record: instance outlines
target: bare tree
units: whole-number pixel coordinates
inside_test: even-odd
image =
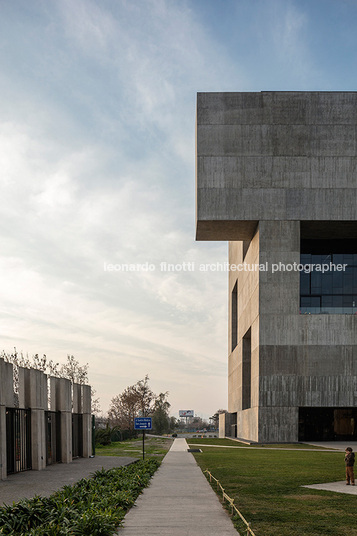
[[[134,432],[134,421],[135,417],[141,416],[145,417],[151,415],[153,410],[153,403],[156,397],[149,386],[149,378],[147,374],[144,379],[139,381],[135,384],[126,388],[121,394],[112,398],[108,414],[110,424],[113,426],[117,426],[124,430],[129,430],[132,435]]]
[[[140,416],[145,417],[151,415],[153,408],[153,403],[156,397],[156,396],[150,388],[149,385],[149,377],[147,374],[144,379],[137,382],[133,387],[135,393],[137,394],[140,411]]]
[[[112,398],[108,414],[110,424],[123,430],[128,430],[132,433],[134,433],[134,420],[138,413],[140,406],[138,397],[132,386],[126,388],[121,395],[118,395]]]
[[[88,363],[84,365],[80,365],[78,361],[74,357],[73,355],[67,355],[67,360],[59,369],[59,377],[68,378],[72,383],[83,384],[88,384],[89,380],[88,379],[88,370],[89,366]]]
[[[73,355],[67,355],[67,361],[62,365],[47,358],[44,353],[41,358],[40,354],[35,354],[30,358],[27,353],[25,357],[22,352],[18,353],[15,346],[13,354],[9,354],[4,351],[0,352],[0,358],[2,358],[7,362],[13,364],[14,386],[15,396],[15,406],[18,406],[18,393],[19,371],[19,367],[28,368],[32,368],[41,371],[50,376],[69,379],[72,383],[85,384],[89,384],[88,373],[89,364],[82,365],[77,361]],[[99,398],[95,398],[95,391],[91,386],[92,402],[92,412],[98,415],[100,411]]]

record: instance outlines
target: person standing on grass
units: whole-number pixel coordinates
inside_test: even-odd
[[[354,469],[355,455],[352,450],[354,450],[350,447],[347,447],[345,451],[346,478],[346,485],[350,485],[351,481],[351,485],[355,486],[354,475]]]

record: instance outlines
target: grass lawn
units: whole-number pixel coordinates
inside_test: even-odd
[[[201,447],[203,452],[194,455],[202,470],[208,469],[221,482],[227,494],[235,499],[235,503],[244,516],[248,520],[257,536],[357,536],[357,497],[352,495],[307,489],[300,486],[304,485],[344,480],[344,453],[297,451],[287,451],[248,449],[224,449]],[[236,527],[244,534],[242,524]]]
[[[278,448],[285,449],[283,448],[304,449],[310,449],[314,450],[317,449],[319,450],[324,448],[307,444],[300,443],[284,444],[253,444],[251,445],[233,440],[228,439],[210,438],[187,438],[187,443],[192,445],[199,444],[229,446],[259,448]]]
[[[136,439],[127,440],[122,442],[114,442],[107,446],[96,447],[96,456],[129,456],[142,459],[142,438],[141,436]],[[169,438],[145,437],[145,457],[154,457],[160,460],[164,457],[171,446],[174,439]]]

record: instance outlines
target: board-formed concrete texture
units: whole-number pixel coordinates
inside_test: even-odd
[[[269,266],[269,270],[229,271],[229,356],[228,377],[229,395],[228,406],[231,434],[251,441],[267,442],[282,441],[298,441],[302,433],[299,429],[299,408],[330,408],[346,410],[357,407],[357,314],[300,314],[300,271],[271,271],[272,264],[300,264],[301,239],[348,239],[357,243],[357,92],[261,92],[257,93],[199,93],[197,100],[196,239],[201,240],[229,240],[229,263],[242,266],[257,264]],[[335,435],[344,438],[338,421],[340,414],[335,413]],[[352,437],[357,436],[357,421],[352,425]]]

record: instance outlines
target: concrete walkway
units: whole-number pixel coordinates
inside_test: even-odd
[[[118,534],[122,536],[233,536],[238,535],[228,515],[220,503],[215,493],[210,486],[191,453],[187,452],[188,446],[185,439],[177,438],[174,442],[158,471],[154,476],[149,487],[139,497],[134,506],[125,517],[123,528],[119,529]]]
[[[301,486],[307,488],[319,490],[329,491],[348,494],[357,495],[357,486],[346,485],[346,481],[337,481],[339,482],[334,482]]]
[[[128,465],[137,459],[130,457],[102,456],[97,456],[93,458],[82,458],[76,459],[68,464],[56,464],[48,466],[43,470],[39,471],[27,471],[11,475],[9,475],[7,480],[0,481],[0,505],[4,504],[11,504],[25,498],[31,498],[37,495],[46,496],[50,495],[65,485],[71,485],[82,478],[86,478],[96,471],[102,468],[109,469],[116,467]]]
[[[328,449],[334,449],[338,451],[343,452],[345,451],[346,447],[351,447],[355,453],[357,450],[357,442],[355,441],[324,441],[322,442],[309,442],[308,444],[319,447],[322,447]]]
[[[340,453],[336,448],[328,447],[320,449],[314,448],[304,448],[282,447],[271,447],[265,446],[267,447],[251,446],[238,446],[213,444],[209,445],[206,443],[198,444],[200,443],[192,443],[188,440],[189,445],[193,448],[205,447],[209,446],[209,448],[232,449],[247,449],[262,450],[266,451],[269,450],[284,451],[307,452],[305,451],[312,452],[319,452],[326,453],[324,452],[332,453],[330,452]]]

